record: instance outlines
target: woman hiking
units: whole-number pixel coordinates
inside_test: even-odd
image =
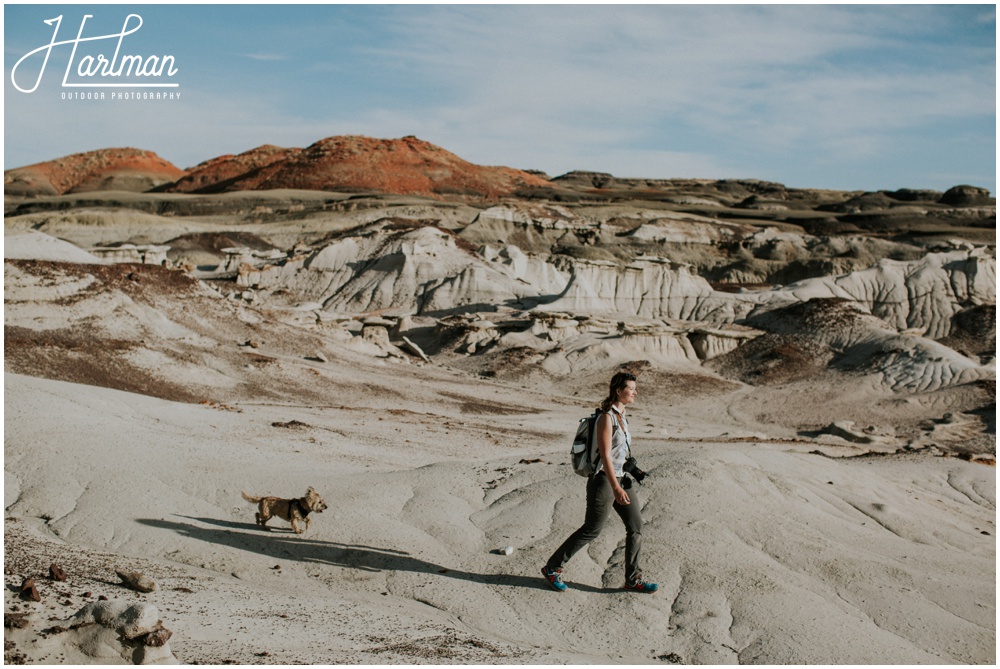
[[[581,549],[598,537],[612,508],[616,511],[626,527],[625,566],[625,589],[645,593],[654,593],[659,585],[643,580],[639,562],[642,539],[642,525],[641,506],[637,498],[635,488],[624,470],[630,455],[631,435],[624,415],[626,406],[632,403],[637,395],[635,375],[621,371],[611,378],[608,397],[600,403],[600,414],[594,426],[599,458],[595,473],[587,478],[587,498],[585,522],[554,552],[542,569],[542,573],[551,588],[560,592],[568,589],[562,578],[563,566]]]

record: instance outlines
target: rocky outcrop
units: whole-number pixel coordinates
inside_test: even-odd
[[[678,265],[661,258],[640,258],[622,267],[614,263],[595,261],[574,261],[570,279],[565,292],[553,301],[544,305],[544,309],[586,314],[622,314],[651,318],[664,318],[726,323],[733,322],[750,311],[754,304],[731,295],[716,292],[705,279],[692,273],[688,266]]]
[[[14,232],[7,232],[4,236],[4,257],[14,259],[27,259],[90,264],[98,264],[103,262],[100,258],[75,245],[44,233],[32,230]]]
[[[872,268],[837,276],[814,278],[770,290],[751,293],[726,293],[715,290],[705,279],[692,273],[689,267],[658,258],[640,258],[624,266],[613,263],[576,261],[565,292],[543,308],[575,313],[620,314],[656,318],[668,318],[723,323],[735,322],[755,310],[764,310],[817,298],[841,298],[857,303],[898,330],[917,330],[934,340],[950,334],[953,316],[969,305],[996,303],[996,261],[985,248],[930,254],[916,261],[879,260]]]
[[[562,175],[553,179],[552,181],[561,185],[565,185],[599,189],[609,187],[615,185],[615,178],[609,173],[576,170]]]
[[[146,602],[129,602],[107,598],[88,604],[66,619],[54,617],[41,618],[39,614],[17,614],[9,620],[5,615],[5,659],[7,648],[30,650],[31,656],[38,660],[77,665],[98,664],[179,664],[168,645],[173,632],[163,626],[157,607]],[[17,657],[16,653],[8,659]]]
[[[581,240],[592,236],[598,249],[607,244],[604,237],[636,223],[620,220],[598,223],[567,215],[558,207],[499,207],[484,210],[460,235],[417,221],[379,220],[300,253],[240,268],[238,281],[264,303],[273,304],[276,296],[293,296],[296,304],[313,303],[312,320],[380,314],[430,316],[441,319],[438,342],[409,338],[432,356],[445,350],[474,356],[520,350],[555,375],[600,361],[646,359],[666,364],[700,364],[733,354],[748,341],[770,332],[745,353],[771,361],[770,347],[789,354],[783,373],[756,375],[754,361],[737,364],[748,383],[818,372],[832,365],[848,366],[878,377],[878,383],[898,390],[923,390],[988,378],[992,369],[930,340],[948,337],[962,313],[978,305],[995,305],[995,260],[992,249],[962,245],[911,260],[875,259],[881,255],[918,255],[920,250],[858,236],[823,238],[772,229],[756,230],[729,225],[712,231],[707,221],[693,223],[702,234],[676,243],[726,248],[750,261],[784,266],[824,254],[844,267],[864,269],[753,290],[720,289],[695,272],[693,266],[656,256],[640,256],[628,262],[524,253],[515,244],[470,246],[470,239],[490,240],[505,232],[522,242],[533,233],[543,249],[559,235]],[[687,224],[672,217],[652,218],[641,215],[631,233],[652,225],[667,230]],[[379,337],[368,332],[367,342],[389,352],[388,330]],[[511,318],[512,310],[527,310],[525,317]]]
[[[967,306],[979,304],[996,304],[996,260],[987,249],[979,248],[971,251],[963,250],[929,254],[919,260],[906,262],[883,259],[868,269],[839,276],[815,278],[792,284],[774,293],[777,300],[802,302],[819,297],[842,298],[856,302],[898,330],[916,330],[935,340],[951,333],[953,317]]]
[[[89,251],[95,256],[107,262],[132,263],[163,265],[167,263],[167,252],[171,247],[164,245],[138,245],[126,243],[119,245],[93,248]]]
[[[743,239],[753,234],[753,230],[747,226],[723,222],[699,215],[667,212],[663,212],[650,219],[643,219],[639,225],[626,234],[633,240],[641,242],[662,244],[713,245],[720,245]]]
[[[549,253],[554,246],[565,243],[580,244],[593,239],[595,234],[592,222],[577,219],[568,209],[554,205],[529,205],[520,203],[491,207],[479,213],[473,221],[462,229],[458,236],[474,245],[515,245],[521,250],[528,253]]]
[[[957,313],[953,320],[953,324],[950,335],[940,340],[944,344],[970,358],[979,358],[985,361],[996,358],[996,304],[981,304],[972,306]]]
[[[41,598],[34,578],[27,578],[22,581],[19,589],[19,593],[22,600],[29,601],[40,602]]]
[[[157,584],[150,578],[139,572],[130,572],[116,571],[116,573],[126,587],[141,593],[149,593],[157,590]]]
[[[855,214],[872,211],[882,211],[893,207],[896,203],[893,198],[885,193],[879,192],[867,192],[850,198],[843,202],[817,207],[822,211],[834,211],[834,212]]]
[[[996,205],[995,198],[991,197],[988,189],[967,185],[959,185],[949,189],[940,197],[940,203],[958,207],[968,207]]]
[[[526,255],[515,247],[485,247],[476,252],[462,245],[454,235],[433,226],[399,230],[375,226],[358,234],[348,235],[308,254],[260,268],[241,269],[240,285],[273,291],[291,291],[298,299],[321,303],[324,311],[352,314],[397,310],[413,314],[441,314],[458,309],[494,310],[498,305],[512,305],[563,292],[566,276],[542,258]]]
[[[766,381],[768,375],[763,373],[779,357],[790,358],[795,364],[812,366],[808,373],[813,376],[827,366],[856,374],[868,375],[881,385],[895,392],[923,392],[995,378],[995,364],[981,364],[943,345],[911,331],[900,333],[881,319],[867,312],[863,305],[844,298],[811,298],[782,307],[762,310],[748,317],[745,324],[771,334],[767,351],[737,350],[715,361],[715,368],[734,370],[747,382]]]
[[[894,199],[899,201],[908,202],[920,201],[935,202],[940,201],[943,194],[941,192],[927,189],[911,189],[905,188],[894,191],[888,191],[884,193]]]
[[[556,376],[637,359],[645,359],[664,366],[695,365],[733,350],[746,341],[761,335],[760,331],[737,325],[713,327],[704,324],[656,319],[629,318],[624,320],[537,310],[528,313],[489,315],[457,314],[439,320],[434,331],[434,341],[455,352],[470,355],[492,354],[500,367],[513,357],[522,365],[528,360]]]
[[[96,661],[123,661],[135,664],[150,664],[177,663],[169,647],[170,631],[164,628],[156,607],[147,603],[129,603],[117,600],[90,603],[66,621],[68,638],[62,642],[76,646],[83,655]]]
[[[803,374],[813,374],[830,364],[875,375],[879,383],[895,391],[921,392],[995,377],[995,367],[967,357],[933,340],[949,334],[957,314],[973,304],[995,304],[995,260],[983,249],[932,254],[913,262],[882,260],[870,269],[835,277],[823,277],[769,290],[738,293],[719,292],[684,266],[677,266],[661,259],[640,259],[623,267],[610,263],[576,261],[566,290],[559,298],[535,309],[576,314],[636,317],[719,325],[741,322],[759,331],[775,333],[778,337],[739,354],[736,340],[729,349],[720,346],[725,338],[685,335],[680,349],[671,350],[661,326],[656,341],[649,339],[650,331],[634,333],[615,342],[647,357],[665,359],[707,360],[730,354],[751,356],[734,366],[748,383],[762,378],[788,379],[788,373],[760,375],[752,359],[771,365],[774,358],[767,350],[787,350],[789,362],[801,368]],[[571,339],[561,339],[561,345],[569,350]],[[686,350],[697,341],[700,348]]]

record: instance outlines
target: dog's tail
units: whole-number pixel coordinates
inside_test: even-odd
[[[258,503],[263,497],[256,497],[249,495],[245,492],[241,491],[242,497],[246,500],[252,503]]]

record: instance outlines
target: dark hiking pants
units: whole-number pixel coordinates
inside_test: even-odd
[[[634,485],[627,491],[631,504],[621,505],[615,502],[611,485],[605,473],[601,472],[590,477],[587,483],[587,504],[584,524],[577,530],[552,554],[547,563],[549,569],[560,569],[580,550],[599,536],[612,508],[617,512],[626,527],[625,568],[626,581],[633,582],[640,576],[639,558],[642,540],[642,520],[640,504]]]

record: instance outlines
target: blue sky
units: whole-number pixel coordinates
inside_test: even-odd
[[[387,138],[416,135],[475,163],[543,170],[553,176],[581,168],[625,177],[759,178],[792,186],[857,190],[949,187],[963,182],[996,190],[996,5],[200,5],[78,5],[6,5],[4,9],[5,121],[5,169],[99,148],[127,146],[151,150],[180,167],[265,144],[303,147],[329,135],[356,134]],[[83,37],[118,33],[129,12],[142,16],[142,29],[122,39],[122,53],[175,57],[178,100],[65,100],[62,82],[72,47],[55,47],[35,93],[21,93],[11,83],[11,68],[23,55],[51,41],[53,29],[42,21],[62,14],[58,40],[75,38],[84,14],[90,14]],[[81,44],[74,67],[86,53],[112,55],[117,39]],[[18,70],[19,82],[34,80],[42,62],[37,54]]]

